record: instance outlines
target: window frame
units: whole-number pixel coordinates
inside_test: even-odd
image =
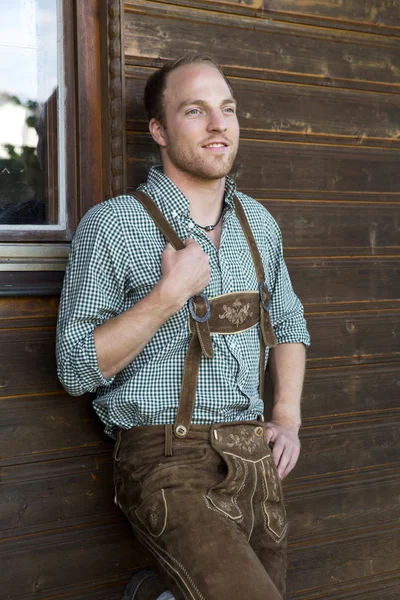
[[[16,226],[0,233],[0,295],[25,295],[58,293],[61,287],[61,275],[65,268],[70,241],[80,219],[89,208],[107,198],[126,192],[125,95],[125,73],[123,31],[123,0],[63,0],[64,40],[66,133],[65,140],[66,196],[67,224],[63,230],[56,230],[50,225],[36,231],[22,230]],[[54,253],[55,244],[59,249]]]

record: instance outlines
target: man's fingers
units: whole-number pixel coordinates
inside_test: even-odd
[[[300,448],[295,446],[293,449],[291,457],[289,462],[283,474],[282,479],[289,475],[289,474],[296,465],[299,457],[300,452]]]
[[[293,451],[293,447],[291,442],[286,442],[278,464],[278,475],[282,480],[286,475],[287,468],[291,461]]]
[[[284,438],[280,435],[274,442],[272,451],[275,464],[277,468],[281,459],[282,454],[284,450]]]

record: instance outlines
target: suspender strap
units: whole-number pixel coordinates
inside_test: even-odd
[[[261,257],[251,229],[242,205],[235,194],[234,199],[235,209],[251,253],[256,272],[260,293],[260,387],[259,394],[263,400],[264,392],[265,362],[266,346],[273,347],[277,345],[277,341],[271,323],[269,312],[267,309],[270,299],[270,293],[267,288],[265,282],[265,273]]]
[[[237,197],[238,196],[234,196],[234,203],[236,212],[247,242],[249,247],[256,272],[259,287],[261,307],[263,310],[261,312],[265,317],[265,319],[260,319],[262,333],[266,346],[273,347],[277,345],[277,341],[270,321],[269,312],[269,304],[271,295],[266,284],[265,273],[261,256],[259,251],[242,205]]]
[[[134,197],[139,201],[149,214],[166,239],[176,250],[180,250],[185,247],[183,243],[155,203],[148,195],[141,191],[135,190]]]
[[[195,401],[199,368],[202,354],[198,334],[194,333],[191,338],[185,359],[182,383],[178,409],[175,421],[174,430],[175,435],[182,438],[186,436],[191,424]]]

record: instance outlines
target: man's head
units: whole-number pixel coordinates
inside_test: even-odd
[[[153,138],[160,147],[165,172],[180,172],[201,180],[211,180],[220,179],[229,173],[236,156],[239,137],[239,127],[236,114],[236,103],[233,97],[231,87],[220,66],[210,57],[198,54],[189,54],[166,64],[149,78],[145,91],[145,105],[149,120],[149,128]]]

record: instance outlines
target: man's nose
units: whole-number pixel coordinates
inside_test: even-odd
[[[226,117],[220,109],[214,110],[210,113],[210,116],[207,129],[210,131],[226,131],[227,125]]]

